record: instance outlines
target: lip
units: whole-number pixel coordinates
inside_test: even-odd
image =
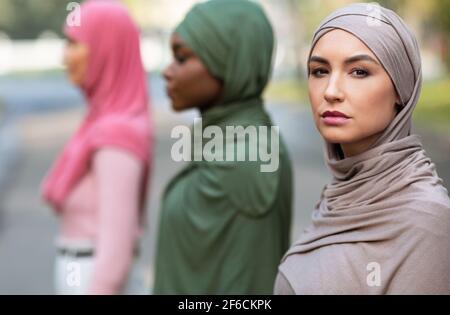
[[[324,123],[325,124],[331,126],[341,126],[346,124],[350,119],[351,118],[346,115],[338,111],[326,111],[321,115],[321,119]]]

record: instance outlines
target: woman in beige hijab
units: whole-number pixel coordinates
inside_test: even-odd
[[[422,82],[421,59],[416,38],[398,15],[385,8],[363,4],[354,4],[338,10],[325,19],[315,34],[308,62],[310,100],[316,125],[325,141],[325,158],[334,180],[324,188],[321,199],[312,215],[313,222],[283,258],[275,286],[275,294],[450,294],[450,201],[447,191],[423,148],[419,137],[412,134],[412,113],[418,101]]]

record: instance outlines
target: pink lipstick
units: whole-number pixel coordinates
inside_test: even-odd
[[[321,116],[322,120],[326,125],[333,126],[341,126],[347,123],[350,118],[346,115],[338,111],[325,111]]]

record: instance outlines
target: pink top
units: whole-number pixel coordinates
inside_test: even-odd
[[[64,239],[75,240],[91,240],[95,246],[95,253],[94,268],[88,294],[119,294],[126,280],[133,260],[134,247],[139,236],[139,210],[138,197],[141,184],[144,177],[144,168],[142,163],[127,152],[111,148],[106,148],[96,152],[93,159],[92,170],[86,174],[68,197],[61,213],[62,229],[61,233]]]

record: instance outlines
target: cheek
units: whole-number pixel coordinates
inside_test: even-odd
[[[385,125],[389,123],[394,113],[395,94],[392,87],[379,81],[371,83],[366,86],[361,86],[358,90],[353,92],[353,97],[351,101],[355,106],[354,107],[357,111],[356,115],[359,120],[371,121],[375,124]]]
[[[88,66],[88,55],[84,51],[80,53],[77,59],[77,63],[79,71],[80,76],[84,77],[86,74]]]
[[[220,86],[215,78],[212,77],[203,66],[195,63],[191,63],[179,68],[173,80],[174,88],[174,95],[173,97],[174,103],[178,103],[182,108],[196,107],[200,107],[209,103],[215,99],[220,89]]]
[[[323,86],[324,84],[321,79],[321,81],[314,79],[309,79],[308,84],[308,92],[310,103],[311,108],[314,118],[317,124],[319,117],[319,109],[324,99],[324,90]]]
[[[67,67],[68,70],[72,72],[73,70],[76,66],[76,56],[73,51],[74,50],[66,50],[64,56],[64,62]]]
[[[352,86],[354,90],[346,95],[351,95],[348,100],[352,107],[352,111],[354,119],[355,135],[359,134],[364,137],[373,135],[383,131],[391,122],[395,116],[395,111],[394,107],[395,99],[395,93],[392,85],[389,81],[389,84],[382,80],[368,80],[365,82],[361,82],[361,84]]]
[[[324,94],[326,90],[327,81],[325,79],[317,80],[313,78],[309,80],[308,85],[310,102],[315,122],[322,136],[330,142],[335,143],[349,143],[361,140],[379,133],[386,129],[395,116],[394,104],[395,102],[395,91],[393,86],[389,79],[372,77],[362,80],[356,80],[352,78],[343,81],[342,90],[345,94],[345,100],[342,105],[353,118],[350,124],[337,128],[324,126],[320,121],[319,111],[324,101]]]
[[[76,83],[80,83],[84,78],[86,74],[87,70],[87,65],[88,59],[85,53],[81,51],[73,50],[68,50],[65,54],[65,63],[67,67],[69,73],[73,79],[77,81]]]
[[[308,93],[312,110],[314,111],[317,109],[318,105],[318,94],[320,94],[319,90],[317,86],[316,82],[310,79],[308,82]]]

